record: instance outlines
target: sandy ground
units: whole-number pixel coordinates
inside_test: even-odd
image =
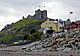
[[[12,47],[0,48],[0,56],[80,56],[80,50],[71,51],[67,52],[59,52],[61,51],[57,52],[26,52],[21,50],[21,48],[24,46],[14,46]]]
[[[63,52],[12,52],[4,51],[0,51],[0,56],[80,56],[80,53],[78,52],[74,52],[76,53],[72,52],[65,53]]]

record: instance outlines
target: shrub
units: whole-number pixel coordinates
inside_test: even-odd
[[[33,41],[40,40],[43,33],[41,32],[37,32],[30,34],[27,38],[27,40]]]

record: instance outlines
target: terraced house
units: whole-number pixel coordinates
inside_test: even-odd
[[[62,31],[62,26],[63,28],[62,24],[59,23],[59,22],[52,19],[47,19],[46,21],[41,24],[41,28],[45,29],[48,28],[52,29],[54,32],[58,32]]]

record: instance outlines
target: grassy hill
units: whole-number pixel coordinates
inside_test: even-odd
[[[44,23],[44,20],[37,20],[25,18],[26,19],[21,19],[21,20],[15,23],[10,24],[12,25],[7,25],[5,28],[4,27],[0,33],[0,43],[10,43],[21,40],[24,40],[24,37],[28,35],[31,35],[30,32],[33,30],[35,30],[34,34],[35,36],[35,31],[36,33],[39,28],[40,30],[40,26],[43,21]],[[31,36],[29,36],[29,37],[30,37]],[[26,39],[27,39],[27,38],[26,37]]]

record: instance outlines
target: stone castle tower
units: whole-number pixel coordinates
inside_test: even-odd
[[[46,20],[47,18],[47,10],[40,11],[42,10],[39,9],[37,10],[36,10],[34,15],[33,16],[29,15],[28,14],[28,18],[41,20]]]
[[[39,9],[35,11],[35,19],[44,20],[48,19],[47,18],[47,10],[40,11],[42,10]]]

